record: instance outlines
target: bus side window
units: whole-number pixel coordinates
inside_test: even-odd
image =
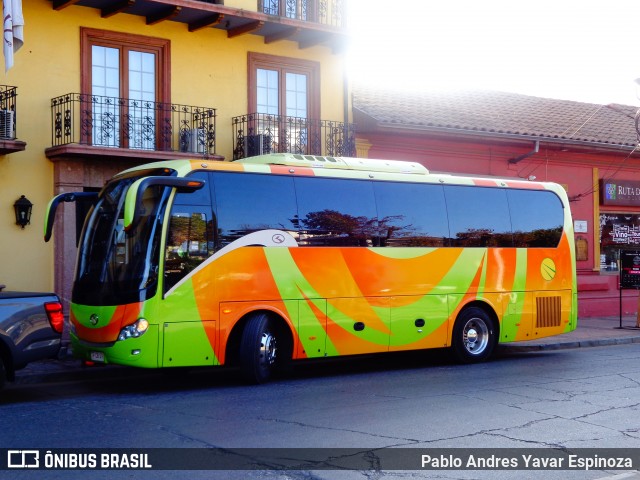
[[[449,229],[443,187],[439,185],[383,182],[374,184],[378,213],[380,233],[379,246],[390,247],[443,247],[449,245]]]
[[[556,248],[562,236],[564,217],[563,205],[559,197],[551,191],[527,190],[508,190],[508,196],[514,235],[514,242],[516,247],[533,248]]]
[[[205,181],[205,186],[199,190],[189,193],[176,193],[171,213],[164,256],[164,293],[167,291],[210,256],[214,253],[215,232],[214,217],[212,213],[210,188],[211,184],[211,177],[209,172],[197,171],[187,176],[190,178]]]
[[[300,229],[300,246],[377,246],[379,234],[378,220],[372,183],[368,181],[358,180],[316,178],[311,177],[296,177],[295,181]]]
[[[213,222],[210,215],[203,211],[198,207],[191,207],[180,205],[175,205],[171,215],[165,252],[164,275],[164,291],[166,292],[185,276],[213,254],[214,250],[213,241]]]
[[[297,239],[298,232],[295,191],[292,178],[276,175],[269,175],[249,173],[221,172],[214,172],[215,210],[218,226],[218,250],[251,233],[269,229],[281,230],[288,233]]]
[[[457,247],[513,247],[513,242],[511,220],[506,193],[504,189],[485,187],[455,186],[444,186],[445,195],[450,227],[452,246]]]

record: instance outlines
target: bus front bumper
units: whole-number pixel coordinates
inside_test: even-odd
[[[125,365],[146,368],[158,368],[158,330],[157,325],[150,325],[147,331],[139,337],[135,338],[130,338],[109,344],[98,344],[84,341],[73,331],[70,332],[70,339],[74,357],[87,361],[96,363]]]

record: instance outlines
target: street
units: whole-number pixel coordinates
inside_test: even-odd
[[[60,383],[11,385],[0,394],[1,423],[0,448],[257,448],[261,447],[378,449],[382,447],[431,448],[637,448],[640,442],[640,350],[636,344],[501,355],[489,363],[461,366],[441,357],[443,352],[433,352],[354,358],[302,364],[272,383],[260,386],[245,386],[231,370],[200,370],[167,372],[128,370],[116,378],[100,378],[101,369],[97,367],[91,380]],[[276,472],[256,471],[225,472],[139,472],[125,471],[3,472],[3,478],[174,478],[187,475],[193,478],[315,478],[319,479],[414,478],[604,478],[624,471],[451,471],[334,471],[328,470]]]

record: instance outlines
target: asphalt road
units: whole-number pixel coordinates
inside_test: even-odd
[[[499,455],[511,449],[639,448],[640,444],[640,347],[635,344],[505,355],[485,364],[460,366],[443,359],[435,352],[366,357],[304,364],[266,386],[245,386],[232,370],[173,371],[168,374],[127,369],[117,377],[105,378],[97,367],[92,378],[77,382],[11,385],[0,394],[0,448],[76,449],[129,448],[352,448],[364,451],[390,447],[415,449],[418,453],[438,448],[491,448]],[[287,479],[480,478],[599,478],[621,474],[627,470],[537,471],[448,470],[370,471],[309,470],[281,471],[136,472],[130,471],[0,471],[0,478],[283,478]]]

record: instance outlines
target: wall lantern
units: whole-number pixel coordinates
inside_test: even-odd
[[[26,225],[30,224],[30,220],[32,211],[33,204],[22,194],[21,197],[14,203],[14,207],[16,219],[16,224],[21,226],[23,230]]]

